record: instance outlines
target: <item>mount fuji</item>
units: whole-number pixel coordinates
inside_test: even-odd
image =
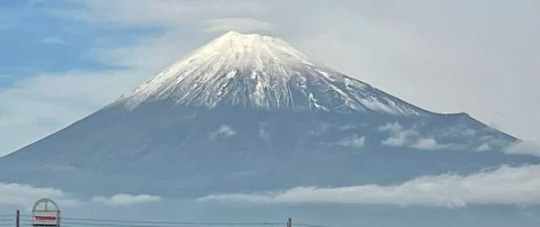
[[[133,91],[85,118],[49,136],[0,159],[0,180],[57,188],[67,191],[91,195],[117,193],[150,193],[171,197],[194,198],[214,193],[274,190],[302,186],[345,186],[365,184],[389,184],[405,181],[415,176],[453,172],[466,174],[503,165],[520,165],[539,162],[538,157],[505,153],[506,148],[519,140],[483,124],[464,113],[440,114],[417,107],[361,81],[345,75],[311,59],[279,38],[258,35],[229,32],[193,52]]]

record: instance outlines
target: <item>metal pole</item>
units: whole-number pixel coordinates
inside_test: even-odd
[[[16,212],[16,222],[15,225],[16,223],[16,227],[20,227],[20,212],[18,209]]]

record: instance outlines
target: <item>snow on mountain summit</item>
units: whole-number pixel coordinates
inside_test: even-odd
[[[311,59],[282,40],[278,38],[253,34],[242,34],[235,32],[229,32],[201,47],[163,71],[148,82],[140,86],[131,93],[120,98],[113,105],[132,109],[149,102],[169,101],[177,105],[184,105],[211,109],[220,106],[232,106],[244,108],[269,109],[291,109],[297,111],[324,111],[363,112],[372,111],[400,115],[422,115],[425,111],[362,82],[344,75]]]

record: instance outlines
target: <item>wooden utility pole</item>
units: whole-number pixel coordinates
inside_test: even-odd
[[[288,218],[287,227],[292,227],[292,219],[290,218]]]
[[[16,227],[20,227],[20,212],[18,209],[16,212],[16,224],[15,222],[16,226],[15,224]]]

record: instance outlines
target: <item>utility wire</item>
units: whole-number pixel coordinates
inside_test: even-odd
[[[285,223],[279,222],[281,223],[272,222],[186,222],[164,221],[132,221],[126,220],[104,219],[78,218],[69,218],[65,217],[67,218],[62,218],[63,222],[67,224],[70,221],[79,221],[79,223],[92,222],[98,222],[104,223],[102,222],[113,223],[117,223],[121,225],[124,224],[147,224],[151,226],[160,225],[281,225]]]
[[[293,226],[309,227],[327,227],[329,226],[319,225],[311,224],[297,223],[293,223]]]
[[[62,226],[65,227],[90,226],[98,226],[121,227],[158,227],[191,226],[283,226],[287,223],[281,222],[189,222],[167,221],[136,221],[112,219],[104,219],[82,218],[76,218],[62,217]],[[294,223],[293,226],[306,227],[327,227],[329,226],[301,223]],[[30,219],[25,218],[21,219],[22,225],[29,223],[32,224],[32,216],[28,215],[19,215],[22,217],[29,217]],[[8,221],[15,221],[11,219]],[[5,223],[4,226],[8,226]]]
[[[282,225],[285,223],[216,223],[190,222],[171,224],[163,225],[155,224],[135,223],[127,224],[129,223],[124,224],[106,223],[97,223],[79,222],[75,222],[65,221],[61,223],[67,225],[91,226],[99,226],[122,227],[160,227],[183,226],[273,226]]]

